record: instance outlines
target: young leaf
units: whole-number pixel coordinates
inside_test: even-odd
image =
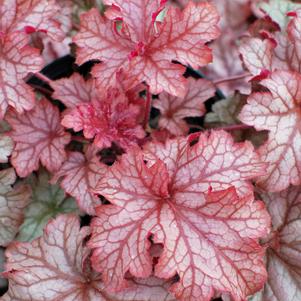
[[[63,102],[64,105],[68,108],[74,108],[78,105],[82,103],[88,103],[97,98],[100,97],[100,91],[96,89],[95,81],[91,79],[85,81],[81,75],[77,73],[75,73],[68,78],[64,78],[56,81],[51,82],[51,85],[54,90],[53,98],[58,99]]]
[[[205,117],[205,123],[211,123],[221,125],[231,125],[236,124],[239,122],[238,117],[238,115],[242,108],[246,102],[246,96],[243,95],[239,93],[235,93],[234,95],[227,98],[228,99],[221,100],[213,104],[212,108],[212,112],[207,113]]]
[[[189,129],[187,125],[184,120],[184,118],[189,117],[196,117],[204,115],[205,109],[204,102],[215,95],[215,87],[208,81],[204,79],[196,80],[191,77],[188,81],[188,90],[184,98],[175,97],[165,92],[159,95],[159,99],[156,99],[153,104],[154,107],[160,110],[161,115],[159,121],[159,127],[168,130],[171,134],[176,135],[186,135]]]
[[[5,275],[9,280],[10,285],[8,293],[1,299],[4,301],[26,301],[30,300],[35,301],[64,301],[71,300],[84,301],[88,300],[109,301],[156,301],[161,300],[170,301],[174,300],[166,290],[171,283],[162,281],[153,277],[149,279],[135,280],[130,280],[131,287],[122,292],[116,294],[112,294],[104,290],[100,275],[91,270],[87,258],[89,254],[89,250],[85,247],[84,242],[90,230],[86,227],[80,229],[80,224],[77,217],[70,215],[61,215],[49,223],[44,231],[43,236],[30,243],[14,243],[10,245],[6,252],[7,262]]]
[[[49,171],[53,172],[57,171],[66,158],[66,154],[64,148],[70,141],[70,134],[65,132],[63,127],[60,124],[60,114],[58,109],[45,99],[41,99],[37,104],[33,110],[22,115],[19,115],[14,112],[10,112],[7,116],[7,120],[12,127],[11,136],[15,143],[15,147],[12,155],[11,162],[20,177],[26,177],[33,171],[39,169],[39,160]]]
[[[50,176],[45,170],[41,170],[37,176],[33,174],[24,181],[26,184],[30,185],[32,192],[30,202],[25,211],[24,221],[19,230],[17,240],[22,241],[30,241],[42,235],[44,227],[48,222],[51,219],[62,213],[77,212],[77,207],[74,199],[66,196],[64,191],[60,189],[58,185],[53,185],[49,184]]]
[[[128,99],[125,94],[117,89],[109,89],[106,96],[101,95],[90,103],[81,103],[75,108],[66,112],[61,124],[68,128],[73,128],[73,130],[77,132],[83,130],[84,136],[89,139],[94,139],[94,145],[101,149],[103,148],[110,147],[113,142],[117,143],[121,147],[125,149],[137,144],[140,139],[144,138],[145,133],[142,127],[138,124],[138,120],[140,111],[140,107],[136,105],[130,104]]]
[[[33,90],[25,83],[24,79],[28,73],[32,72],[34,73],[39,71],[43,65],[43,61],[39,54],[38,50],[28,46],[30,37],[23,33],[16,32],[1,36],[0,34],[0,76],[1,80],[0,85],[0,120],[3,118],[7,110],[8,106],[14,107],[18,113],[22,113],[26,110],[32,109],[35,103]]]
[[[272,192],[279,191],[286,189],[290,184],[297,185],[301,185],[301,165],[300,148],[301,134],[300,129],[301,113],[300,108],[301,90],[300,86],[301,76],[296,73],[284,71],[276,71],[270,75],[268,79],[261,81],[261,85],[269,89],[270,92],[265,92],[253,93],[248,99],[248,104],[244,106],[243,110],[240,114],[240,120],[246,124],[253,126],[258,130],[269,130],[269,139],[258,151],[262,161],[268,163],[267,174],[259,178],[257,182],[260,186],[267,190]]]
[[[263,251],[255,240],[266,233],[269,221],[268,216],[260,202],[253,202],[251,186],[245,180],[262,172],[263,166],[258,161],[250,145],[234,145],[230,137],[224,133],[215,132],[208,138],[204,135],[200,137],[200,142],[190,147],[185,138],[171,141],[165,146],[159,146],[145,157],[136,149],[122,156],[121,160],[113,165],[99,183],[96,190],[113,204],[97,208],[97,216],[92,223],[92,237],[88,245],[93,249],[92,262],[95,269],[102,272],[105,284],[112,289],[118,290],[125,286],[124,275],[127,270],[136,277],[148,277],[152,270],[152,262],[149,252],[150,246],[149,235],[153,235],[154,242],[164,244],[164,250],[156,269],[156,275],[167,279],[178,273],[181,280],[172,289],[180,300],[210,300],[214,289],[231,292],[237,300],[255,292],[264,284],[265,272],[261,259]],[[211,193],[206,198],[205,193],[212,186],[216,189],[221,189],[236,185],[249,196],[238,198],[234,187],[223,191]],[[231,240],[231,250],[227,248]],[[161,153],[161,159],[155,156]],[[147,166],[143,160],[149,161]]]
[[[30,33],[34,31],[39,31],[46,32],[50,37],[54,39],[61,40],[64,36],[64,32],[62,31],[60,23],[55,19],[55,17],[60,8],[57,4],[55,0],[2,0],[0,7],[0,32],[5,34],[10,33],[17,31],[24,31]]]
[[[107,170],[107,166],[99,162],[99,158],[96,153],[98,150],[91,146],[87,151],[85,157],[82,153],[76,152],[70,153],[66,161],[57,173],[52,177],[52,182],[56,182],[59,178],[63,178],[63,179],[60,185],[65,191],[76,199],[80,208],[82,210],[90,215],[95,215],[95,207],[101,203],[97,196],[92,192],[99,180],[103,177]]]
[[[22,224],[24,216],[24,209],[27,205],[29,203],[30,191],[29,187],[24,185],[20,185],[14,188],[13,189],[11,185],[15,182],[16,178],[15,171],[11,168],[3,170],[0,171],[0,239],[0,246],[5,246],[9,244],[15,237],[19,229],[19,226]]]
[[[301,230],[301,186],[296,187],[290,186],[288,189],[279,193],[262,193],[261,196],[265,202],[272,218],[273,230],[269,243],[270,247],[267,251],[266,257],[268,276],[268,281],[263,290],[251,301],[296,301],[301,299],[301,248],[300,244]]]
[[[89,60],[100,60],[104,63],[95,66],[92,72],[98,79],[98,83],[103,87],[114,85],[116,79],[115,75],[121,68],[134,79],[135,84],[145,81],[150,87],[151,93],[156,94],[165,91],[176,96],[183,97],[186,91],[185,80],[182,76],[185,70],[183,66],[170,62],[176,60],[184,64],[189,64],[195,68],[208,64],[212,59],[211,50],[204,44],[220,35],[217,28],[218,18],[217,12],[212,4],[206,3],[195,4],[190,3],[182,13],[173,7],[169,8],[162,22],[156,21],[157,14],[164,8],[161,1],[136,0],[134,1],[107,1],[107,3],[116,5],[120,12],[117,20],[122,20],[121,29],[116,28],[116,22],[105,19],[94,9],[81,15],[81,31],[73,38],[78,47],[77,54],[77,63],[81,64]]]

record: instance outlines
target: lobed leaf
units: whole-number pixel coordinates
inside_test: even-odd
[[[136,85],[144,80],[150,87],[151,93],[156,94],[164,91],[177,96],[184,96],[186,89],[185,80],[182,76],[185,70],[183,66],[171,63],[173,59],[185,64],[189,64],[195,67],[208,64],[212,59],[210,49],[204,44],[217,37],[219,33],[217,27],[218,15],[213,5],[208,3],[190,4],[183,13],[172,7],[168,10],[162,22],[156,22],[156,16],[163,8],[160,1],[143,0],[142,2],[122,1],[122,4],[117,1],[108,1],[109,4],[121,5],[119,15],[122,21],[122,27],[119,33],[115,22],[102,18],[95,8],[81,16],[81,31],[73,38],[78,47],[77,54],[77,63],[81,64],[89,60],[99,60],[103,63],[93,68],[92,73],[97,77],[99,85],[103,87],[113,85],[116,80],[116,73],[121,69],[133,79],[131,84]],[[139,22],[143,18],[143,23]]]
[[[43,61],[39,54],[38,50],[28,46],[29,42],[29,37],[24,33],[14,32],[9,34],[5,35],[0,38],[0,75],[1,79],[0,86],[0,120],[3,118],[9,106],[15,108],[18,113],[30,110],[34,107],[35,101],[33,90],[25,83],[24,78],[30,73],[38,72],[43,67]]]
[[[30,186],[32,193],[28,205],[24,211],[24,220],[19,229],[16,239],[20,241],[31,241],[43,234],[43,230],[48,221],[60,214],[64,213],[77,212],[77,207],[75,201],[73,198],[66,196],[65,192],[60,189],[58,185],[52,185],[49,183],[50,179],[50,175],[42,168],[37,175],[33,174],[31,175],[25,180],[23,182]]]
[[[263,165],[258,162],[251,145],[234,145],[229,136],[222,132],[214,132],[211,137],[201,136],[199,143],[190,147],[185,139],[171,140],[164,146],[149,145],[148,152],[144,157],[139,150],[132,150],[111,167],[96,187],[96,191],[110,201],[111,205],[98,207],[96,211],[97,217],[92,220],[92,236],[88,244],[93,249],[92,262],[94,268],[103,273],[103,281],[111,290],[119,290],[127,286],[124,276],[128,270],[134,277],[148,277],[152,271],[152,262],[150,252],[150,238],[156,243],[163,244],[163,252],[155,269],[155,273],[158,277],[168,279],[178,273],[181,280],[170,288],[180,300],[210,300],[214,290],[230,292],[235,300],[240,300],[260,289],[264,283],[266,276],[262,259],[264,251],[256,240],[267,233],[269,219],[262,203],[253,201],[252,190],[245,180],[262,172]],[[221,142],[216,150],[214,144],[219,139],[224,142],[228,152],[232,148],[232,159],[227,156]],[[237,185],[244,196],[240,198],[230,185]],[[229,188],[223,191],[211,192],[206,196],[209,187],[219,190]],[[206,171],[205,160],[209,160],[208,165],[208,175]],[[235,169],[237,174],[231,179]],[[215,177],[219,179],[218,184]]]
[[[280,191],[286,189],[290,184],[297,185],[301,185],[300,169],[301,171],[300,143],[301,139],[300,124],[301,117],[300,104],[301,91],[300,86],[301,76],[296,73],[285,71],[277,71],[272,73],[268,79],[261,81],[261,85],[269,89],[269,92],[260,92],[251,94],[240,115],[240,120],[244,123],[253,126],[258,130],[269,130],[269,139],[258,151],[262,161],[268,163],[267,174],[261,177],[257,180],[257,184],[263,188],[271,192]]]
[[[91,146],[87,151],[85,157],[82,153],[76,152],[70,153],[67,159],[61,168],[52,178],[52,182],[55,182],[62,177],[63,179],[60,185],[65,191],[76,199],[81,210],[82,210],[90,215],[95,215],[95,207],[101,203],[97,196],[92,192],[96,187],[99,180],[103,177],[107,170],[107,166],[98,161],[100,160],[96,153],[98,150]]]
[[[63,127],[60,124],[60,114],[58,109],[45,99],[41,99],[37,104],[33,110],[22,115],[12,112],[9,113],[6,118],[12,128],[10,136],[16,144],[12,154],[11,162],[20,177],[26,177],[33,171],[39,169],[39,160],[49,171],[54,172],[58,170],[66,158],[66,153],[64,148],[70,141],[70,134],[65,132]]]
[[[159,127],[168,130],[171,134],[176,135],[183,135],[187,134],[189,129],[183,118],[190,117],[196,117],[204,115],[205,109],[204,102],[215,95],[215,87],[208,81],[204,79],[196,80],[191,78],[189,81],[188,90],[184,98],[175,97],[165,92],[164,92],[159,95],[159,99],[155,99],[153,105],[155,108],[159,109],[161,114],[159,121]]]
[[[25,300],[40,301],[62,301],[73,300],[84,301],[88,300],[111,301],[155,301],[159,300],[170,301],[175,300],[166,290],[170,283],[166,281],[162,281],[153,277],[148,279],[130,280],[132,286],[121,293],[111,294],[104,289],[100,274],[94,272],[90,269],[87,257],[89,252],[84,243],[89,231],[88,227],[80,228],[80,224],[78,218],[73,215],[61,215],[49,223],[44,231],[44,235],[30,243],[14,243],[10,245],[6,252],[7,259],[5,276],[9,279],[10,284],[8,293],[1,299],[4,301],[21,301]]]

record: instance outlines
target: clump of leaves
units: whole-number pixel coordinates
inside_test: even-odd
[[[231,1],[145,0],[64,1],[0,0],[0,278],[0,292],[2,301],[65,301],[69,300],[114,301],[208,301],[212,300],[257,301],[299,301],[301,297],[300,235],[301,223],[301,129],[301,68],[301,4],[285,0],[235,0]],[[57,64],[44,65],[69,52],[68,62],[75,62],[51,71]]]

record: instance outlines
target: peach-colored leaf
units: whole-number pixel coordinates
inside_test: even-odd
[[[260,92],[252,94],[248,99],[248,103],[244,107],[240,115],[240,120],[246,124],[253,126],[258,130],[269,130],[269,139],[258,151],[262,161],[268,164],[267,174],[257,180],[258,185],[271,192],[280,191],[286,189],[290,184],[297,185],[301,185],[301,158],[300,154],[301,144],[301,132],[300,128],[301,116],[300,102],[301,96],[301,87],[300,89],[301,76],[296,73],[285,71],[277,71],[271,74],[269,78],[262,81],[260,84],[269,89],[270,92]]]
[[[51,85],[54,90],[53,97],[62,101],[67,108],[74,108],[78,105],[82,103],[89,103],[94,99],[100,96],[100,91],[96,89],[95,85],[95,81],[91,79],[85,81],[82,76],[77,73],[75,73],[68,78],[64,78],[56,81],[51,82]]]
[[[52,182],[56,182],[59,178],[63,178],[60,184],[65,191],[76,199],[80,208],[85,212],[91,215],[95,215],[95,207],[101,204],[99,198],[91,191],[96,188],[96,185],[102,176],[103,177],[107,169],[106,165],[102,164],[99,157],[97,155],[97,149],[90,147],[84,155],[78,152],[73,152],[69,154],[66,161],[52,179]]]
[[[186,138],[179,138],[172,140],[167,140],[166,144],[154,143],[150,143],[145,146],[145,156],[149,162],[155,162],[159,159],[163,161],[167,166],[169,175],[173,180],[174,193],[184,202],[193,203],[196,199],[200,200],[203,193],[207,192],[210,187],[216,190],[226,189],[230,186],[235,186],[239,195],[251,193],[254,189],[249,180],[265,174],[266,165],[260,159],[250,142],[240,143],[234,143],[232,136],[226,132],[220,131],[212,131],[211,134],[205,133],[200,134],[198,143],[190,147]]]
[[[18,113],[22,113],[26,110],[29,110],[33,108],[35,103],[33,90],[25,83],[24,79],[28,73],[32,72],[34,73],[39,71],[42,67],[43,63],[38,50],[28,46],[29,38],[26,34],[17,32],[9,34],[0,37],[0,79],[1,77],[0,86],[0,119],[3,118],[7,110],[8,106],[14,107]]]
[[[145,136],[145,133],[141,125],[138,124],[140,109],[139,105],[130,104],[128,99],[125,94],[117,89],[109,89],[106,95],[99,95],[99,97],[93,99],[92,103],[83,102],[76,107],[66,112],[61,123],[67,128],[73,128],[75,132],[83,130],[84,136],[89,139],[94,139],[94,145],[101,149],[103,148],[110,147],[113,142],[117,143],[121,147],[125,149],[137,144],[139,140]]]
[[[160,110],[161,115],[159,121],[159,127],[168,130],[171,134],[176,135],[180,135],[187,134],[189,128],[183,118],[190,117],[196,117],[204,115],[205,111],[205,107],[204,102],[215,95],[215,87],[208,81],[204,79],[196,80],[191,78],[187,81],[189,82],[187,94],[182,98],[176,97],[169,94],[165,92],[159,95],[159,99],[156,99],[153,104],[154,107]]]
[[[105,290],[99,274],[91,270],[88,258],[89,251],[86,247],[84,242],[89,232],[88,227],[80,228],[79,220],[76,216],[70,215],[61,215],[47,225],[44,231],[43,236],[30,243],[12,243],[9,247],[6,252],[7,261],[4,276],[9,279],[9,292],[0,300],[7,301],[67,301],[71,300],[84,301],[163,301],[172,301],[176,300],[166,291],[170,285],[170,281],[164,281],[154,277],[147,279],[129,279],[131,286],[122,292],[116,293],[110,293]]]
[[[243,41],[239,49],[245,66],[254,75],[258,75],[262,70],[274,71],[278,69],[301,72],[301,54],[300,50],[301,42],[301,10],[298,10],[285,28],[281,30],[283,31],[269,32],[264,31],[266,39],[262,39],[258,37],[246,38]]]
[[[155,94],[165,91],[173,95],[184,96],[186,89],[186,82],[182,75],[186,69],[182,66],[171,62],[176,60],[184,64],[189,64],[194,67],[206,65],[212,60],[211,50],[204,44],[214,39],[220,34],[217,25],[219,17],[216,10],[212,4],[207,3],[191,4],[182,12],[172,6],[167,11],[163,21],[157,21],[156,16],[163,8],[161,1],[154,1],[144,0],[142,1],[108,1],[109,4],[120,4],[120,18],[122,22],[121,30],[117,28],[116,21],[103,18],[95,9],[81,15],[81,28],[79,33],[73,38],[78,47],[77,54],[77,63],[81,64],[89,60],[101,60],[103,63],[93,68],[92,72],[98,79],[98,84],[103,87],[114,85],[116,72],[122,69],[134,79],[133,84],[137,84],[144,81],[150,86],[150,91]],[[143,19],[143,22],[138,21]]]
[[[172,141],[165,147],[159,147],[161,158],[143,155],[138,149],[130,151],[109,169],[97,186],[96,191],[110,201],[111,205],[101,206],[96,209],[97,217],[92,220],[92,236],[88,244],[93,249],[92,262],[95,269],[103,273],[103,281],[110,289],[117,290],[124,288],[127,284],[123,276],[128,270],[134,277],[148,277],[152,271],[151,247],[150,236],[155,243],[163,244],[163,252],[155,269],[156,276],[168,279],[178,273],[181,280],[170,288],[180,300],[210,300],[214,290],[231,292],[235,300],[240,300],[260,289],[264,283],[266,275],[262,259],[264,251],[256,240],[268,232],[269,219],[262,202],[254,202],[249,182],[243,197],[239,197],[232,185],[237,185],[262,172],[262,165],[258,161],[251,146],[242,144],[234,145],[229,136],[224,133],[212,134],[205,150],[201,144],[208,140],[205,135],[200,138],[201,142],[190,147],[186,139]],[[219,190],[229,187],[223,191],[205,193],[210,185]],[[216,148],[217,140],[228,149]],[[231,178],[230,168],[233,173],[236,168],[236,176]],[[207,173],[205,160],[209,160]],[[227,151],[231,151],[232,157],[228,156]],[[217,186],[215,178],[220,178]]]
[[[7,115],[7,120],[12,128],[10,135],[15,142],[15,146],[12,154],[11,161],[19,176],[24,177],[28,176],[31,172],[38,169],[39,165],[39,160],[49,171],[53,172],[57,171],[66,158],[65,145],[70,142],[70,134],[65,132],[63,127],[60,124],[60,114],[58,109],[45,99],[38,102],[33,110],[21,115],[11,112]]]
[[[0,246],[5,246],[9,244],[15,237],[19,229],[19,226],[22,224],[24,216],[24,208],[29,204],[30,191],[29,187],[25,185],[19,185],[12,189],[12,184],[14,184],[16,177],[14,170],[11,168],[3,170],[0,171]]]

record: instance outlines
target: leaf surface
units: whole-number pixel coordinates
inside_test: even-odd
[[[171,94],[183,97],[186,91],[186,82],[182,75],[185,70],[183,66],[170,62],[176,60],[184,64],[189,64],[194,67],[206,65],[212,60],[211,52],[205,43],[217,37],[219,33],[217,27],[218,15],[213,5],[207,3],[191,4],[182,12],[170,6],[162,22],[155,21],[157,13],[163,8],[160,1],[142,0],[144,1],[108,1],[109,4],[120,4],[120,13],[122,21],[122,27],[119,33],[113,20],[104,19],[95,9],[81,15],[81,31],[73,38],[78,47],[77,54],[77,63],[81,64],[89,60],[99,60],[103,62],[95,67],[92,72],[98,79],[98,84],[103,87],[113,85],[116,80],[116,74],[121,68],[134,79],[133,84],[137,84],[144,81],[150,86],[151,93],[156,94],[165,91]],[[139,22],[143,18],[143,23]]]
[[[111,205],[97,207],[97,217],[92,220],[92,236],[88,245],[93,249],[92,262],[94,268],[103,273],[104,283],[111,289],[117,290],[126,287],[124,276],[128,270],[134,277],[148,277],[152,271],[152,262],[150,254],[150,236],[155,243],[163,244],[163,252],[155,269],[155,273],[158,277],[168,279],[178,273],[181,280],[170,288],[179,300],[210,300],[214,289],[231,293],[235,300],[240,300],[260,289],[263,285],[266,275],[262,261],[263,251],[256,239],[267,232],[269,221],[268,215],[261,202],[253,202],[252,192],[248,191],[246,196],[240,198],[232,186],[236,180],[230,181],[225,191],[211,192],[206,196],[205,192],[207,183],[197,190],[195,183],[202,182],[199,171],[204,169],[196,157],[196,149],[202,149],[201,143],[190,148],[183,138],[180,151],[172,149],[178,156],[179,165],[174,164],[174,154],[161,152],[165,158],[149,160],[136,150],[122,156],[121,160],[113,165],[98,185],[96,191],[110,201]],[[212,164],[222,162],[219,151],[215,150],[216,157],[211,159]],[[183,171],[195,178],[188,184],[183,176]],[[214,186],[214,173],[213,169],[207,181]],[[218,133],[214,138],[221,136],[225,139],[231,138],[224,133]],[[239,178],[243,178],[243,168],[248,175],[247,167],[241,168]],[[219,179],[224,172],[224,168],[220,164]],[[246,155],[246,148],[240,145],[241,150]],[[181,156],[186,163],[181,166]],[[247,156],[251,159],[253,155],[249,153]],[[148,160],[147,166],[143,160]],[[166,149],[171,150],[170,144]]]
[[[140,107],[134,104],[130,104],[128,99],[124,93],[116,89],[109,89],[106,96],[104,95],[94,99],[92,103],[81,103],[75,108],[65,113],[61,124],[68,128],[72,128],[77,132],[83,130],[84,136],[89,139],[94,139],[94,145],[101,149],[103,148],[110,147],[113,142],[117,143],[121,147],[125,149],[137,144],[139,140],[145,136],[145,133],[141,125],[138,124],[138,120],[140,111]]]
[[[49,171],[54,172],[59,169],[66,157],[64,146],[70,142],[70,134],[65,132],[63,127],[60,124],[60,114],[58,109],[45,99],[38,102],[33,110],[22,115],[19,115],[14,112],[10,112],[7,117],[7,120],[12,127],[11,136],[15,143],[15,147],[12,154],[11,163],[15,168],[19,176],[24,177],[28,176],[33,171],[38,169],[40,161]]]
[[[243,143],[235,143],[230,135],[222,131],[212,131],[211,134],[206,133],[200,134],[198,143],[190,147],[187,138],[180,138],[172,140],[168,140],[165,144],[155,143],[150,143],[145,146],[145,156],[149,162],[155,162],[159,159],[163,161],[167,166],[169,175],[173,180],[174,193],[178,194],[178,197],[188,202],[193,199],[200,199],[202,194],[208,191],[210,187],[216,190],[226,189],[230,186],[235,186],[240,196],[250,193],[254,190],[249,180],[265,173],[265,164],[261,162],[258,155],[254,152],[254,148],[249,142]]]
[[[261,160],[269,164],[266,175],[258,179],[257,183],[265,189],[272,192],[284,190],[291,184],[296,185],[300,185],[301,181],[301,158],[300,154],[301,144],[301,131],[300,127],[301,117],[300,101],[301,97],[301,91],[300,86],[301,76],[296,73],[284,71],[276,71],[267,79],[261,81],[261,85],[269,89],[270,92],[263,92],[253,93],[248,99],[247,103],[240,114],[240,120],[246,124],[253,126],[258,130],[269,130],[269,140],[258,150]]]
[[[257,5],[258,8],[263,11],[272,18],[272,20],[278,23],[281,28],[285,28],[289,20],[287,13],[294,11],[301,8],[301,4],[286,0],[272,0],[274,1],[268,0],[270,1],[260,1]]]
[[[105,291],[101,279],[100,274],[93,272],[90,267],[87,258],[89,252],[84,243],[85,238],[89,235],[89,231],[88,227],[80,228],[79,220],[76,216],[70,215],[61,215],[49,223],[46,228],[42,237],[38,238],[30,243],[16,243],[11,244],[6,252],[7,262],[5,275],[9,280],[10,285],[8,293],[1,299],[4,301],[25,301],[29,300],[36,301],[66,301],[72,300],[85,301],[89,300],[108,301],[156,301],[158,300],[171,301],[175,299],[167,292],[170,282],[160,280],[154,277],[138,280],[134,279],[130,280],[131,287],[122,292],[114,294]]]
[[[25,83],[24,79],[30,72],[34,73],[39,71],[43,65],[43,61],[39,54],[38,50],[28,46],[29,42],[29,38],[25,33],[15,32],[2,36],[0,39],[0,112],[0,120],[3,118],[9,106],[15,108],[18,113],[22,113],[33,108],[35,103],[34,93],[32,89]]]
[[[281,30],[283,31],[269,32],[263,29],[264,39],[257,37],[247,38],[243,39],[239,50],[242,56],[244,64],[253,75],[257,75],[261,72],[267,70],[272,72],[278,69],[301,72],[300,64],[301,60],[300,45],[301,47],[301,10],[299,9],[294,13],[295,15],[290,21],[286,27]]]
[[[82,76],[77,73],[75,73],[68,78],[64,78],[51,83],[52,88],[54,89],[53,98],[58,99],[63,102],[64,105],[68,108],[74,108],[78,105],[82,103],[88,103],[92,101],[92,100],[96,98],[100,91],[96,90],[95,83],[92,79],[85,81]]]
[[[14,184],[16,177],[14,170],[11,168],[3,170],[0,171],[0,246],[5,246],[9,244],[15,237],[19,229],[19,226],[22,224],[24,216],[24,208],[29,204],[30,191],[29,187],[24,185],[19,185],[12,189],[12,184]]]
[[[209,81],[202,79],[198,80],[192,79],[188,79],[189,83],[187,94],[182,98],[176,97],[164,92],[159,95],[159,99],[155,99],[153,106],[160,110],[161,115],[159,121],[159,127],[168,130],[171,134],[176,135],[186,135],[189,129],[183,118],[190,117],[196,117],[204,115],[205,111],[205,107],[204,102],[215,95],[215,87]]]
[[[0,15],[3,16],[0,20],[0,32],[7,33],[11,33],[17,31],[27,31],[31,32],[32,30],[46,32],[50,37],[54,39],[60,40],[65,36],[61,28],[61,24],[55,19],[55,17],[60,7],[57,5],[55,0],[1,0],[0,5]]]
[[[31,187],[32,193],[28,206],[24,211],[24,221],[20,227],[19,232],[16,239],[20,241],[30,241],[42,235],[44,227],[48,222],[50,220],[60,214],[64,213],[75,212],[78,210],[74,199],[66,196],[65,192],[57,185],[52,185],[49,183],[50,179],[50,175],[45,170],[41,169],[37,175],[33,174],[28,177],[24,182]]]
[[[300,186],[296,187],[290,186],[289,188],[279,193],[261,193],[261,197],[266,204],[272,219],[273,231],[269,241],[270,247],[267,252],[266,257],[268,276],[268,281],[263,290],[254,297],[251,301],[295,301],[300,300],[301,296],[301,248],[300,244],[301,230],[301,191]]]
[[[107,169],[106,165],[102,164],[98,156],[96,154],[98,150],[91,146],[84,155],[78,152],[74,152],[70,153],[67,159],[61,168],[52,178],[52,182],[56,182],[59,178],[63,178],[60,184],[63,189],[77,200],[79,206],[82,210],[90,215],[94,215],[96,206],[101,204],[99,198],[91,191],[96,188],[96,185],[102,176],[103,177]]]
[[[0,148],[1,152],[0,153],[0,163],[4,163],[8,162],[8,158],[12,152],[14,145],[12,140],[8,135],[0,133]]]

